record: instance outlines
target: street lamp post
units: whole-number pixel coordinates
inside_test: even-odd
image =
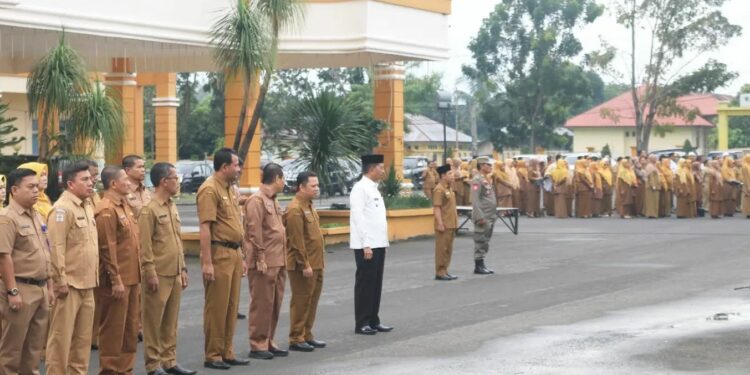
[[[443,164],[447,164],[447,127],[446,123],[447,121],[446,117],[447,113],[451,110],[453,104],[452,101],[452,93],[445,91],[440,91],[438,94],[437,109],[442,112],[443,122]]]

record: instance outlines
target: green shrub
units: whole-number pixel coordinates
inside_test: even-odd
[[[386,208],[390,210],[408,209],[425,208],[429,208],[433,206],[431,200],[421,195],[415,194],[410,196],[393,196],[384,198]]]

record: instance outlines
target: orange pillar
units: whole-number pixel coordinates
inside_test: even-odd
[[[399,177],[403,177],[403,163],[404,145],[403,141],[404,131],[404,91],[405,69],[404,65],[399,63],[383,64],[375,66],[374,85],[374,117],[388,123],[390,127],[379,135],[379,146],[373,151],[377,153],[384,154],[386,171],[393,165]]]
[[[132,61],[128,58],[112,58],[112,72],[105,74],[105,84],[113,89],[118,95],[121,102],[125,127],[125,133],[121,148],[112,153],[108,152],[107,163],[116,164],[120,164],[122,157],[129,154],[144,155],[143,94],[143,88],[137,84],[137,76]]]
[[[232,148],[233,146],[243,100],[244,91],[243,87],[244,85],[242,77],[232,76],[226,74],[225,79],[225,146]],[[244,161],[244,165],[240,182],[240,187],[259,187],[261,183],[261,173],[260,169],[261,151],[261,124],[259,123],[250,146],[248,154]],[[259,84],[257,76],[249,88],[250,92],[250,99],[244,124],[243,137],[247,133],[253,110],[255,107],[259,93]]]
[[[176,95],[176,73],[155,73],[154,77],[156,89],[156,95],[152,102],[155,109],[155,161],[174,163],[177,161],[177,112],[180,102]]]

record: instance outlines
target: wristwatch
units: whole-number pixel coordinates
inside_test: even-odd
[[[7,295],[12,296],[17,296],[20,292],[18,288],[13,288],[8,290],[7,291]]]

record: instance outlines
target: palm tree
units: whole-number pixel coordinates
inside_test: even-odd
[[[73,146],[73,153],[80,155],[90,155],[94,150],[94,146],[99,143],[103,144],[108,156],[114,156],[119,152],[124,136],[125,125],[123,119],[121,102],[118,98],[118,93],[111,89],[104,89],[100,82],[96,81],[93,89],[82,97],[72,108],[69,123],[66,127],[66,137],[69,144]]]
[[[39,160],[44,163],[50,155],[50,133],[54,133],[50,128],[50,123],[56,115],[59,120],[67,117],[75,102],[80,96],[89,91],[91,87],[84,62],[78,53],[67,43],[63,32],[60,37],[58,45],[54,48],[34,66],[27,81],[27,97],[29,105],[29,112],[32,117],[36,115],[40,116],[41,121],[38,128],[40,136],[39,147]]]
[[[210,32],[211,43],[215,46],[214,53],[214,59],[217,65],[227,74],[236,76],[240,74],[243,78],[243,104],[241,108],[233,149],[238,150],[241,144],[250,96],[250,84],[254,79],[259,71],[264,71],[270,64],[269,52],[270,48],[269,30],[257,6],[253,4],[249,4],[247,0],[237,0],[236,6],[214,24]],[[248,135],[252,137],[253,131]]]
[[[2,148],[14,146],[25,140],[25,137],[18,137],[12,134],[17,132],[18,128],[13,125],[13,122],[17,119],[13,117],[5,117],[6,112],[9,108],[9,104],[5,103],[0,103],[0,151]]]
[[[241,158],[244,159],[247,154],[259,122],[266,96],[269,90],[274,70],[276,55],[277,57],[280,30],[295,25],[303,19],[304,14],[301,0],[257,0],[257,10],[263,15],[266,22],[269,24],[271,33],[270,58],[269,62],[265,67],[263,83],[260,88],[258,98],[249,125],[249,129],[238,151]]]
[[[377,134],[381,131],[382,123],[376,123],[361,111],[362,106],[350,98],[343,98],[330,92],[323,92],[319,94],[313,94],[301,100],[292,109],[289,129],[294,131],[299,141],[295,146],[299,154],[298,162],[302,168],[316,172],[323,186],[328,185],[331,181],[331,176],[345,174],[348,166],[356,165],[362,152],[370,152],[377,142]]]

